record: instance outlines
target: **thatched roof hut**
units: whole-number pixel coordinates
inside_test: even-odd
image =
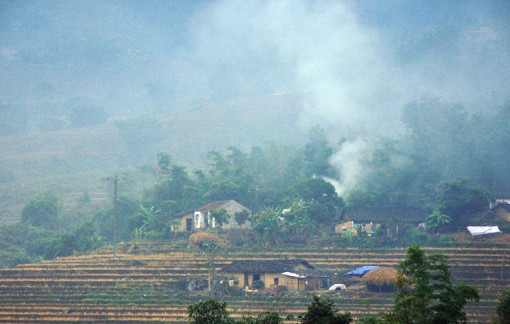
[[[394,286],[397,280],[398,275],[398,271],[394,268],[388,267],[380,267],[367,273],[361,278],[361,282],[366,282],[368,291],[379,292],[391,292],[394,290]]]

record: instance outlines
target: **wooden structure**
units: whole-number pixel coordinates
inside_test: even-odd
[[[417,226],[425,221],[427,213],[419,209],[413,208],[389,207],[375,207],[371,208],[359,207],[345,207],[342,212],[341,218],[345,221],[335,226],[335,232],[347,236],[365,235],[369,236],[373,235],[382,224],[386,224],[394,222],[397,227],[400,224],[409,224],[413,226]]]
[[[273,260],[269,261],[247,260],[245,261],[235,261],[230,264],[223,267],[222,272],[226,275],[233,278],[235,286],[240,288],[251,287],[263,289],[276,289],[280,286],[284,286],[289,290],[303,290],[307,289],[314,290],[322,288],[323,285],[322,280],[330,276],[315,270],[314,267],[304,260]]]

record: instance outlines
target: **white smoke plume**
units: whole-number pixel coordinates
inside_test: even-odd
[[[353,189],[366,174],[366,171],[364,167],[364,161],[370,158],[372,148],[367,140],[360,138],[354,140],[345,142],[340,148],[330,159],[330,163],[335,167],[339,174],[341,181],[334,185],[338,195],[343,196],[349,191]]]

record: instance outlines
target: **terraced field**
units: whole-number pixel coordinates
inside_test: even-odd
[[[102,322],[114,321],[124,323],[149,322],[185,323],[187,306],[206,297],[182,291],[188,278],[205,278],[208,272],[207,255],[195,250],[174,247],[161,243],[155,244],[120,245],[117,259],[113,259],[111,251],[106,250],[84,255],[62,258],[37,264],[20,265],[14,268],[0,270],[0,323],[62,323],[95,321]],[[481,303],[468,306],[469,321],[473,323],[488,322],[488,314],[494,310],[499,292],[510,287],[510,269],[506,268],[510,257],[505,248],[426,248],[429,253],[439,252],[448,255],[455,281],[473,285],[481,294]],[[256,252],[225,251],[216,258],[216,267],[220,276],[222,266],[236,260],[268,260],[300,258],[306,260],[319,269],[339,274],[335,281],[345,280],[340,275],[357,266],[371,264],[394,266],[404,259],[404,249],[379,250],[355,249],[337,250],[296,250]],[[304,312],[313,292],[297,293],[290,292],[280,297],[271,297],[263,294],[239,297],[225,295],[220,297],[235,311],[234,316],[275,310],[283,314],[298,314]],[[341,310],[351,312],[356,318],[363,315],[375,314],[392,306],[392,293],[369,293],[353,281],[347,291],[330,295]]]

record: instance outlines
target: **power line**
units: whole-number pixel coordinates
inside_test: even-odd
[[[210,256],[209,269],[208,283],[210,296],[213,300],[214,298],[215,293],[214,289],[215,285],[214,281],[215,271],[215,255],[216,251],[220,246],[225,244],[226,243],[212,242],[206,242],[202,244],[202,245],[207,247],[210,251],[211,252]]]

